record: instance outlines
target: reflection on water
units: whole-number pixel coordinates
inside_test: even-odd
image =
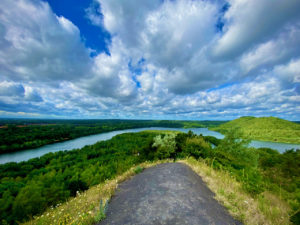
[[[108,140],[116,135],[124,133],[133,132],[137,132],[145,130],[173,130],[185,132],[192,131],[196,134],[201,134],[205,136],[213,136],[220,139],[224,137],[223,135],[217,132],[208,130],[207,128],[192,128],[188,129],[180,128],[172,128],[154,127],[149,128],[142,128],[122,130],[93,135],[82,137],[67,141],[46,145],[38,148],[20,151],[21,152],[8,153],[0,155],[0,164],[8,162],[17,162],[24,161],[28,160],[32,158],[39,157],[47,153],[51,152],[55,152],[63,150],[69,150],[81,148],[86,145],[90,145],[94,144],[99,141]],[[300,149],[300,145],[292,144],[279,143],[259,141],[252,141],[249,145],[256,148],[265,147],[276,149],[280,152],[283,152],[288,149]]]

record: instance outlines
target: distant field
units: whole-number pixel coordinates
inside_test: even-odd
[[[236,128],[241,130],[244,137],[254,140],[270,141],[274,142],[295,143],[300,144],[300,124],[298,123],[292,122],[285,120],[273,117],[263,117],[259,118],[251,117],[241,117],[241,118],[225,123],[210,129],[225,134],[231,129],[235,129]]]

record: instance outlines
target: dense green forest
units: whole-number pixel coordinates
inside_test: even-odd
[[[248,142],[241,139],[239,132],[233,130],[227,134],[223,140],[219,140],[213,137],[198,136],[192,133],[166,132],[162,133],[158,131],[120,134],[107,141],[103,141],[80,149],[47,154],[39,158],[32,159],[27,162],[0,164],[0,209],[1,213],[0,218],[3,224],[16,224],[43,212],[46,208],[68,200],[71,196],[75,196],[77,191],[83,191],[94,185],[104,181],[122,173],[134,165],[149,160],[170,158],[174,160],[187,157],[201,158],[206,160],[213,168],[229,171],[235,178],[243,184],[243,188],[252,195],[257,195],[265,190],[269,190],[280,195],[282,199],[286,200],[295,212],[291,215],[291,219],[295,224],[300,218],[298,210],[300,206],[300,150],[291,150],[281,154],[271,149],[256,149],[247,147]],[[216,147],[211,147],[212,142]]]
[[[221,121],[170,121],[136,120],[49,120],[27,119],[0,119],[0,154],[10,152],[39,147],[48,144],[71,139],[83,136],[117,130],[147,127],[171,127],[175,128],[184,127],[212,127],[224,123]]]
[[[210,129],[216,131],[217,131],[225,135],[230,129],[237,128],[241,130],[244,138],[252,139],[255,140],[268,141],[300,144],[300,124],[298,123],[289,121],[274,117],[262,117],[258,118],[254,117],[243,117],[230,121]]]

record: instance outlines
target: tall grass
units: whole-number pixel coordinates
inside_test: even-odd
[[[289,205],[278,197],[271,193],[266,191],[254,197],[247,193],[240,182],[239,182],[227,171],[213,169],[210,164],[207,164],[205,160],[201,159],[197,161],[193,158],[189,158],[184,160],[180,160],[179,162],[186,164],[196,172],[205,181],[208,186],[215,194],[216,199],[227,208],[231,215],[242,222],[247,225],[273,225],[281,224],[287,225],[292,223],[289,220],[289,214],[291,211]]]

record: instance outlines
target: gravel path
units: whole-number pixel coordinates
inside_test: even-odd
[[[106,219],[99,224],[104,225],[104,224],[117,225],[130,225],[139,224],[148,225],[153,224],[157,225],[161,224],[180,225],[194,225],[242,224],[231,217],[223,206],[218,203],[214,198],[214,194],[210,191],[200,177],[187,166],[180,163],[165,163],[145,170],[131,179],[120,184],[115,196],[110,201],[106,215]]]

